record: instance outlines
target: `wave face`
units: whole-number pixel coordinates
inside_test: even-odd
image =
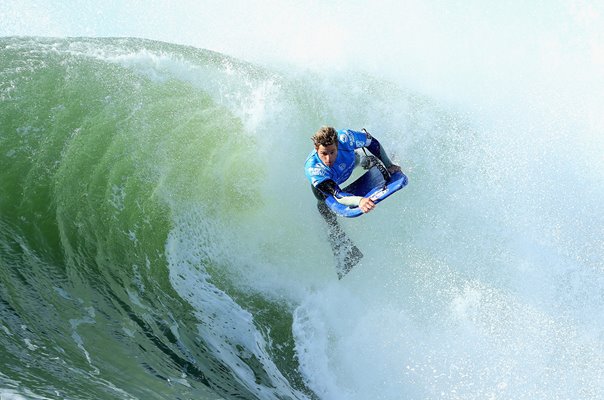
[[[524,118],[509,124],[483,117],[366,73],[310,73],[257,66],[214,52],[162,42],[121,38],[74,39],[0,38],[0,318],[0,394],[17,398],[386,399],[599,399],[604,391],[604,199],[602,140],[588,127],[551,118],[546,126]],[[324,229],[302,171],[312,132],[322,124],[369,129],[409,174],[410,185],[370,215],[341,223],[366,256],[344,281],[337,281]]]

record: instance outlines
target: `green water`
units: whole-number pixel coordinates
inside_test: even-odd
[[[518,113],[517,97],[483,113],[411,90],[375,75],[344,69],[317,71],[254,65],[211,51],[150,40],[118,38],[0,38],[0,397],[63,399],[327,399],[331,400],[402,399],[601,399],[603,375],[602,304],[602,199],[600,143],[592,130],[565,114],[544,117],[536,105]],[[321,125],[371,130],[409,177],[410,184],[367,216],[340,222],[366,256],[342,282],[337,280],[324,228],[301,167],[311,148],[310,135]],[[509,88],[523,94],[523,86]]]

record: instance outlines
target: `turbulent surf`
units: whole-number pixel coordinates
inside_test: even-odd
[[[564,147],[539,134],[531,139],[477,119],[458,107],[366,73],[316,74],[261,66],[208,50],[143,39],[1,37],[0,43],[0,397],[99,399],[105,398],[298,399],[506,399],[601,398],[604,376],[603,251],[602,169],[584,169],[584,164],[602,166],[596,151],[601,142],[574,150],[583,156],[570,159]],[[365,219],[341,222],[366,257],[344,281],[338,281],[322,224],[302,169],[314,130],[325,123],[341,128],[367,128],[383,141],[413,183],[396,200],[385,202]]]

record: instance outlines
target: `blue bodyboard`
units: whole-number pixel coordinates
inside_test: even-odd
[[[397,172],[391,175],[390,179],[387,182],[378,168],[374,166],[352,183],[343,189],[343,195],[350,195],[366,197],[370,197],[376,204],[385,199],[402,188],[407,185],[408,179],[402,172]],[[359,207],[351,207],[338,203],[334,197],[330,195],[325,200],[327,205],[332,211],[338,215],[349,218],[356,217],[364,214]]]

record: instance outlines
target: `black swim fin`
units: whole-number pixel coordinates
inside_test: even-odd
[[[345,252],[343,252],[340,254],[336,255],[336,268],[338,276],[338,279],[342,279],[345,275],[349,273],[354,266],[359,263],[363,256],[362,252],[350,241],[349,242]]]

